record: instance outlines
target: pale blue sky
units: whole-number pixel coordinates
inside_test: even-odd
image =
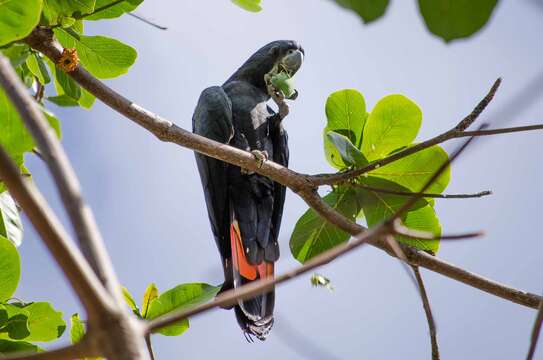
[[[358,88],[365,96],[369,109],[384,95],[401,92],[419,104],[425,116],[419,139],[425,139],[452,126],[473,108],[498,76],[505,78],[501,90],[481,121],[510,126],[543,122],[543,100],[537,83],[528,92],[535,99],[526,103],[510,101],[543,71],[541,45],[543,10],[530,0],[501,1],[487,27],[473,38],[448,45],[425,30],[414,1],[393,1],[385,18],[366,26],[354,15],[325,0],[265,0],[262,14],[246,13],[224,0],[176,1],[157,0],[145,2],[138,12],[170,28],[163,33],[128,17],[117,21],[96,23],[88,27],[89,33],[113,36],[137,48],[139,60],[126,76],[107,83],[129,98],[188,129],[199,92],[207,86],[221,84],[252,52],[273,39],[298,39],[306,51],[306,61],[296,79],[300,95],[285,123],[290,136],[291,168],[308,173],[331,171],[323,156],[321,134],[325,122],[324,103],[330,93],[343,88]],[[121,280],[139,299],[147,284],[154,281],[162,291],[184,282],[203,281],[216,284],[221,281],[220,263],[211,234],[192,152],[170,144],[161,143],[148,133],[98,102],[92,111],[54,109],[63,121],[63,142],[82,183],[85,196],[94,211]],[[246,344],[232,313],[219,309],[192,320],[190,331],[178,338],[153,337],[158,359],[256,358],[261,359],[426,359],[430,350],[427,326],[418,295],[398,262],[381,252],[367,246],[319,270],[334,282],[335,292],[312,288],[307,276],[277,288],[276,325],[266,343]],[[532,292],[543,292],[540,200],[543,171],[540,165],[541,132],[482,139],[455,164],[448,193],[493,190],[495,195],[482,199],[437,201],[437,210],[445,232],[450,233],[483,229],[487,234],[483,239],[443,244],[439,256],[480,274]],[[440,347],[444,359],[476,358],[517,359],[525,356],[535,311],[491,296],[433,273],[423,271],[438,327]],[[23,277],[17,296],[25,300],[49,300],[68,316],[81,309],[74,295],[28,222],[22,247]],[[289,191],[282,228],[279,273],[296,266],[287,243],[294,225],[307,206]],[[56,193],[42,163],[32,158],[28,163],[40,188],[65,220]],[[304,346],[307,355],[296,353],[289,346],[295,330],[325,350]]]

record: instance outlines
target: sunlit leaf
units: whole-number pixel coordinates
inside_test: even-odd
[[[193,283],[191,284],[183,284],[169,290],[161,294],[158,298],[151,302],[147,316],[148,319],[152,319],[175,310],[187,309],[210,300],[215,296],[221,288],[201,283]],[[170,336],[176,336],[181,334],[188,329],[189,325],[188,318],[173,325],[168,326],[158,330],[157,332],[163,335]]]
[[[134,314],[140,317],[141,317],[140,311],[132,295],[127,288],[123,286],[122,289],[123,298]]]
[[[381,99],[376,105],[368,117],[364,130],[362,145],[362,152],[369,162],[384,157],[393,151],[400,148],[411,144],[416,137],[420,128],[422,121],[422,113],[419,107],[413,102],[404,96],[400,95],[390,95]]]
[[[95,0],[44,0],[43,17],[46,24],[51,25],[60,24],[66,21],[65,18],[72,18],[75,16],[79,16],[83,14],[92,13],[94,10],[95,4]]]
[[[20,277],[20,259],[19,254],[13,243],[3,236],[0,236],[0,302],[4,302],[12,296],[17,288]]]
[[[261,0],[231,0],[233,3],[246,10],[252,12],[258,12],[262,10],[261,4]]]
[[[346,89],[332,93],[328,98],[325,108],[327,119],[327,130],[336,132],[345,136],[357,147],[361,144],[362,134],[367,117],[365,101],[361,93],[353,89]]]
[[[62,312],[55,310],[50,303],[44,302],[34,302],[29,304],[21,305],[22,309],[28,312],[28,324],[30,331],[30,335],[24,340],[29,341],[45,342],[54,340],[60,337],[66,328],[66,324],[62,317],[63,316]]]
[[[42,0],[0,0],[0,46],[25,37],[35,28],[39,21],[42,8]]]
[[[142,300],[142,316],[143,318],[147,318],[147,317],[151,303],[158,298],[159,293],[157,288],[155,284],[151,283],[146,289]]]
[[[144,0],[126,0],[120,2],[116,0],[96,0],[95,8],[93,15],[85,17],[85,20],[94,20],[109,19],[116,18],[124,14],[135,10]]]
[[[80,35],[74,32],[69,33],[63,29],[55,29],[55,34],[62,45],[67,48],[76,48],[81,63],[90,73],[98,78],[104,79],[117,77],[126,73],[136,60],[137,54],[133,48],[117,40],[102,36],[90,36]]]
[[[418,192],[448,159],[448,155],[441,147],[436,145],[376,169],[369,173],[371,176],[378,177],[390,180],[414,192]],[[442,193],[449,183],[451,174],[449,166],[426,191],[430,193]]]
[[[40,83],[44,85],[49,83],[51,80],[45,64],[41,57],[35,53],[31,55],[26,59],[26,64],[29,69],[33,75],[37,77]]]

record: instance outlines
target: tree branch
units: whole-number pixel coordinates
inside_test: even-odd
[[[418,267],[414,266],[413,265],[413,269],[422,301],[428,324],[430,334],[431,342],[432,356],[432,360],[440,360],[439,349],[437,339],[437,333],[434,319],[428,297],[423,280]]]
[[[335,211],[319,197],[315,190],[316,185],[333,184],[327,181],[315,182],[319,177],[312,177],[297,173],[271,161],[265,161],[261,168],[252,154],[241,150],[191,133],[185,130],[132,102],[108,87],[88,73],[79,65],[76,69],[68,74],[84,88],[110,107],[149,131],[162,141],[171,142],[217,159],[254,171],[288,187],[303,198],[309,206],[316,210],[319,215],[348,233],[355,235],[367,229],[351,221]],[[487,279],[457,267],[437,258],[410,248],[404,248],[410,263],[418,265],[505,299],[530,307],[537,308],[540,298],[536,295],[517,290]],[[62,47],[53,38],[52,34],[46,30],[38,28],[25,40],[31,47],[41,52],[55,62],[59,59],[62,53]],[[442,134],[440,139],[434,139],[432,144],[414,149],[417,145],[407,149],[411,154],[440,142],[446,136]],[[389,253],[389,248],[381,239],[370,243]],[[211,308],[216,305],[205,305]],[[274,285],[267,284],[263,287]],[[326,259],[325,263],[331,260]]]
[[[84,358],[99,356],[100,354],[94,351],[90,345],[84,341],[61,348],[44,352],[32,353],[16,353],[10,356],[5,357],[0,355],[1,360],[64,360]]]
[[[77,248],[69,241],[69,237],[65,230],[45,201],[43,197],[30,181],[25,181],[19,170],[2,147],[0,145],[0,172],[2,180],[7,186],[10,193],[16,200],[18,204],[22,207],[57,262],[61,267],[64,273],[86,310],[90,314],[98,314],[113,306],[107,293],[90,267]]]
[[[85,202],[81,193],[80,185],[73,169],[53,130],[45,118],[38,105],[19,80],[8,59],[0,54],[0,83],[4,88],[6,93],[18,111],[24,123],[36,142],[42,159],[44,160],[53,176],[57,187],[72,224],[73,229],[85,257],[104,285],[116,298],[119,304],[123,303],[120,287],[90,207]]]
[[[476,198],[487,196],[492,194],[492,192],[488,190],[472,194],[448,194],[426,193],[422,193],[422,197],[429,198],[457,199]],[[349,183],[349,186],[360,188],[367,190],[376,192],[389,194],[403,196],[412,196],[417,194],[416,192],[402,191],[397,191],[393,190],[374,187],[363,184],[353,183]]]

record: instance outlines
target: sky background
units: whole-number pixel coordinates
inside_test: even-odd
[[[296,39],[306,49],[306,62],[295,78],[300,94],[284,124],[290,134],[291,168],[304,173],[332,172],[323,155],[321,133],[325,123],[324,106],[328,94],[344,88],[356,88],[364,94],[369,110],[383,95],[402,93],[420,105],[424,115],[419,141],[448,129],[471,111],[499,75],[505,80],[495,100],[481,118],[496,127],[541,123],[543,119],[543,72],[541,38],[543,31],[543,9],[535,0],[500,1],[488,25],[474,37],[448,44],[427,32],[414,1],[393,1],[383,19],[366,26],[353,14],[326,0],[266,0],[261,14],[247,13],[225,0],[175,1],[146,1],[137,12],[169,28],[161,32],[130,17],[90,24],[86,32],[115,37],[137,48],[139,58],[128,74],[107,83],[130,99],[187,129],[191,128],[191,116],[202,88],[222,84],[256,49],[275,39]],[[162,291],[184,282],[221,283],[222,275],[218,254],[211,233],[192,151],[160,142],[144,130],[98,102],[92,110],[54,108],[63,125],[63,143],[83,186],[85,198],[91,205],[122,283],[140,300],[146,286],[153,281]],[[318,270],[333,281],[335,292],[310,287],[309,274],[276,289],[276,324],[267,342],[247,344],[231,311],[215,310],[191,320],[191,329],[179,337],[153,337],[157,359],[257,358],[262,359],[430,359],[430,345],[426,321],[418,294],[398,262],[376,248],[364,247]],[[482,138],[455,163],[447,193],[493,191],[494,195],[482,199],[437,201],[436,208],[446,234],[483,229],[487,235],[481,239],[442,244],[439,257],[493,279],[535,293],[543,292],[543,247],[540,226],[543,169],[540,165],[542,134],[534,132]],[[525,356],[535,311],[492,296],[436,274],[422,270],[436,319],[442,359],[480,358],[517,359]],[[21,251],[23,265],[22,280],[16,296],[27,301],[50,300],[66,317],[82,310],[70,287],[28,221]],[[288,191],[280,241],[282,256],[276,268],[279,273],[298,265],[289,252],[288,241],[296,221],[307,208],[300,198]],[[30,155],[26,160],[38,185],[63,220],[67,219],[45,167]],[[444,146],[449,152],[455,145],[453,141]],[[69,342],[68,331],[60,342]]]

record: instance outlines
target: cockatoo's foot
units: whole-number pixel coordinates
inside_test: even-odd
[[[268,155],[267,151],[253,150],[250,151],[258,162],[258,168],[261,168],[264,163],[264,162],[268,160]],[[254,171],[242,168],[240,172],[244,175],[251,175],[255,173]]]

